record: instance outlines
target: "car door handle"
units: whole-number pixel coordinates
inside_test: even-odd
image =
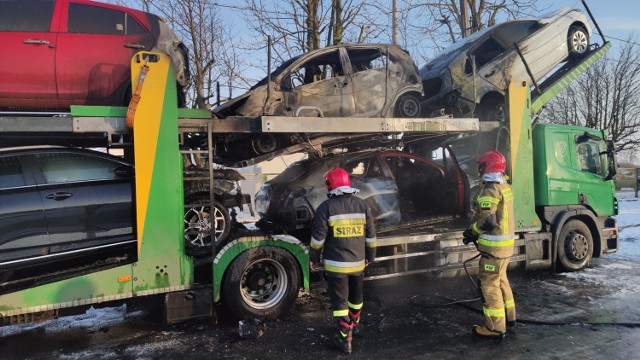
[[[55,193],[49,194],[45,196],[45,198],[58,201],[64,200],[73,196],[71,193],[67,192],[57,192]]]
[[[47,40],[31,39],[27,39],[22,42],[26,44],[31,44],[44,45],[49,44],[49,41]]]
[[[485,78],[487,78],[493,76],[496,72],[495,68],[494,70],[487,74],[485,74]]]
[[[146,47],[144,45],[131,43],[128,43],[123,46],[125,47],[135,49],[140,49],[144,50]]]

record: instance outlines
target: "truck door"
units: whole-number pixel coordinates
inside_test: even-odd
[[[38,1],[0,1],[0,34],[3,50],[0,63],[0,98],[9,102],[2,107],[32,107],[35,99],[39,108],[51,109],[57,107],[55,76],[55,57],[57,46],[56,40],[58,24],[57,18],[54,19],[55,0],[42,0]]]
[[[592,208],[596,214],[600,215],[613,213],[613,203],[610,196],[612,185],[610,180],[606,180],[607,172],[606,147],[603,141],[587,138],[583,135],[578,135],[576,139],[576,165],[579,170],[577,174],[577,182],[579,190],[578,198],[579,202]]]

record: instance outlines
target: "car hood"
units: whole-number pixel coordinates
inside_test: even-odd
[[[231,116],[236,115],[244,115],[238,112],[238,111],[246,101],[255,91],[259,91],[259,89],[255,89],[247,92],[237,97],[233,98],[218,106],[211,111],[218,116],[223,117]]]

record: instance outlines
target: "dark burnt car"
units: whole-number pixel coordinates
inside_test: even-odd
[[[465,200],[468,183],[466,177],[459,167],[455,158],[448,147],[441,147],[429,152],[430,158],[392,149],[359,151],[300,161],[293,164],[273,179],[265,183],[255,197],[255,207],[262,219],[256,224],[261,228],[287,232],[298,235],[301,240],[308,241],[310,228],[315,214],[315,209],[328,197],[323,177],[330,170],[338,166],[349,172],[352,180],[352,186],[360,190],[357,196],[365,200],[371,209],[375,220],[378,233],[397,230],[402,227],[420,226],[435,221],[447,221],[465,216],[468,205]]]
[[[511,20],[486,28],[456,42],[436,56],[420,69],[425,94],[422,106],[426,116],[440,115],[442,110],[446,113],[461,117],[477,117],[481,120],[504,120],[504,104],[506,90],[510,81],[527,81],[531,84],[531,78],[518,52],[518,47],[534,80],[539,81],[562,62],[581,58],[588,53],[591,30],[586,17],[580,10],[564,8],[536,18]]]
[[[132,203],[134,184],[134,170],[131,164],[120,158],[94,151],[59,147],[23,147],[0,149],[0,231],[0,293],[6,293],[34,285],[43,284],[76,275],[137,261],[137,240],[135,228],[135,212]]]

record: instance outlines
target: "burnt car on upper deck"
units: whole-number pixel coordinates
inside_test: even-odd
[[[444,112],[455,116],[466,117],[476,116],[482,120],[500,120],[504,118],[504,98],[509,81],[514,80],[532,81],[517,51],[515,43],[520,50],[536,81],[547,75],[557,66],[564,61],[580,58],[588,52],[591,31],[588,21],[580,10],[564,8],[538,18],[513,20],[492,26],[471,35],[455,43],[443,51],[420,69],[425,95],[422,107],[427,116]]]
[[[415,63],[407,52],[396,45],[384,44],[342,44],[310,51],[285,61],[271,73],[270,80],[266,77],[253,86],[247,93],[226,102],[211,111],[220,118],[231,116],[255,117],[265,115],[300,117],[304,116],[321,117],[403,117],[414,118],[420,115],[420,103],[422,96],[422,86]],[[280,136],[266,133],[258,135],[229,134],[217,144],[217,153],[224,165],[235,166],[234,162],[265,154],[295,144],[297,140],[285,135]]]

